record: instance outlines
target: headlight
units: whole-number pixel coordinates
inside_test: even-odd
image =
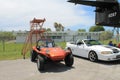
[[[101,54],[112,54],[112,52],[110,51],[102,51]]]

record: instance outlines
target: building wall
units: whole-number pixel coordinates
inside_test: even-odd
[[[101,32],[79,32],[75,31],[77,32],[73,31],[68,31],[64,32],[48,32],[43,34],[48,35],[46,36],[52,39],[57,42],[64,41],[76,41],[78,39],[97,39],[98,41],[100,33]],[[20,32],[22,33],[17,33],[16,42],[17,43],[24,43],[27,36],[29,32],[23,32],[25,33]],[[34,35],[32,40],[35,42],[35,37]]]

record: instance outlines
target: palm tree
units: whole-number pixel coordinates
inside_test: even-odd
[[[56,23],[55,21],[54,26],[56,30],[57,32],[58,30],[58,26],[59,26],[57,22]]]
[[[64,27],[60,22],[59,25],[56,21],[54,24],[54,26],[57,32],[58,31],[64,31]]]

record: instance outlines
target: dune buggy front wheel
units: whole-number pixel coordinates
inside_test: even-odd
[[[37,53],[33,50],[32,49],[30,57],[32,62],[35,62],[37,57]]]
[[[73,65],[74,59],[72,54],[68,54],[65,58],[65,62],[66,66],[71,67]]]
[[[44,63],[45,61],[43,57],[39,55],[38,56],[37,63],[37,67],[39,71],[45,70],[44,69]]]

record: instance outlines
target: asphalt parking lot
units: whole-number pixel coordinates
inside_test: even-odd
[[[37,69],[36,63],[32,63],[29,59],[22,60],[24,59],[12,60],[0,61],[0,80],[120,80],[120,61],[106,62],[100,61],[96,63],[95,62],[91,62],[88,60],[83,58],[77,57],[75,57],[74,60],[74,64],[72,68],[64,66],[64,62],[58,63],[50,63],[46,65],[45,71],[41,72],[40,73]]]

